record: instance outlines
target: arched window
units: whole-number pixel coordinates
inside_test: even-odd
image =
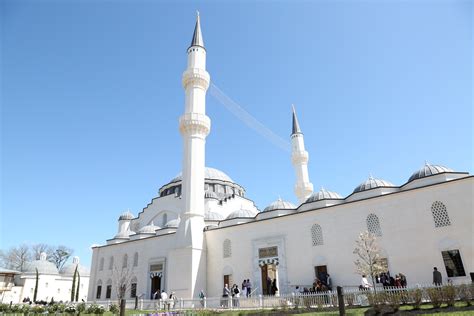
[[[376,236],[382,236],[382,233],[379,220],[377,216],[377,215],[371,213],[371,214],[368,215],[367,220],[366,218],[368,232],[369,232],[375,235]]]
[[[139,266],[138,265],[138,252],[135,252],[134,256],[133,265],[135,267]]]
[[[313,224],[311,228],[312,241],[312,245],[314,246],[323,245],[324,243],[323,237],[322,230],[321,226],[318,224]]]
[[[97,283],[96,292],[96,299],[100,299],[101,298],[102,288],[102,281],[99,279]],[[59,290],[58,288],[58,292],[59,294]]]
[[[163,213],[162,222],[162,227],[164,227],[167,223],[168,221],[168,217],[166,212],[164,215]]]
[[[229,239],[225,239],[223,243],[223,257],[226,258],[231,257],[232,253],[231,248],[231,241]]]
[[[131,298],[135,298],[137,294],[137,278],[135,277],[133,277],[130,282],[131,282],[130,287],[130,296]]]
[[[109,299],[111,298],[112,290],[112,281],[110,278],[107,282],[106,287],[106,297],[104,298]]]
[[[114,258],[112,255],[109,260],[109,270],[112,270],[114,265]]]
[[[104,259],[103,256],[100,260],[99,267],[99,271],[102,271],[104,267]]]
[[[432,215],[435,223],[435,227],[441,227],[450,226],[451,224],[448,214],[446,206],[441,202],[440,201],[436,201],[432,204],[431,209]]]
[[[128,256],[126,253],[123,257],[122,268],[127,268],[128,264]]]

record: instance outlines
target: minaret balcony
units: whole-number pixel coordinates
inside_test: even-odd
[[[297,151],[292,153],[292,163],[295,164],[303,164],[307,163],[309,159],[309,155],[307,151]]]
[[[196,113],[186,113],[180,117],[179,122],[179,127],[180,131],[183,136],[196,136],[204,138],[208,135],[210,131],[211,123],[210,118],[204,114]]]
[[[210,77],[209,73],[205,70],[200,68],[192,68],[188,69],[183,73],[182,82],[184,88],[187,89],[189,85],[200,88],[204,90],[207,90],[209,86],[210,81]]]

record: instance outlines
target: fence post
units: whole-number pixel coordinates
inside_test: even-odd
[[[180,298],[180,308],[183,309],[184,307],[184,302],[183,298]]]
[[[228,305],[231,310],[233,307],[233,301],[232,296],[228,296],[228,302],[229,304]]]
[[[205,297],[203,298],[204,302],[204,307],[206,310],[207,306],[207,298]]]
[[[343,288],[339,286],[337,286],[338,305],[339,309],[339,315],[341,316],[345,316],[345,304],[344,299]]]
[[[143,301],[144,303],[143,299],[140,299],[140,305],[139,303],[140,309],[141,310],[143,310]]]
[[[259,295],[259,307],[262,308],[263,308],[263,297],[260,293]]]

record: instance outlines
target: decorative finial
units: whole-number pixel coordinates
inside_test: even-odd
[[[196,10],[197,18],[199,18],[200,14],[198,10]]]
[[[154,223],[153,219],[150,224],[151,226],[155,226]]]
[[[369,173],[369,180],[374,180],[374,179],[371,173]]]
[[[322,185],[320,188],[320,191],[325,191],[325,189]]]
[[[429,163],[426,159],[425,162],[425,164],[423,165],[428,166],[429,164]]]

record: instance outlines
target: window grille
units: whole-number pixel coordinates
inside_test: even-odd
[[[367,227],[368,231],[376,236],[382,236],[382,231],[380,225],[379,219],[378,219],[377,215],[373,214],[369,214],[366,221],[367,223]]]
[[[323,245],[324,243],[321,226],[318,224],[313,224],[311,228],[312,241],[312,245],[314,246]]]
[[[231,241],[229,239],[225,239],[223,245],[223,257],[226,258],[231,257],[232,252],[231,249]]]
[[[441,227],[450,226],[451,224],[446,207],[442,202],[436,201],[432,204],[431,210],[435,224],[435,227]]]

